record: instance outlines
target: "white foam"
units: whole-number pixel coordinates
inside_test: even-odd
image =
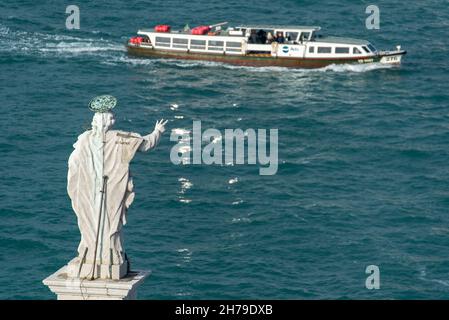
[[[191,131],[186,129],[180,128],[174,128],[171,130],[174,134],[179,135],[190,135]]]
[[[76,42],[69,42],[63,41],[58,43],[48,43],[44,48],[40,48],[39,51],[44,52],[69,53],[75,54],[84,53],[98,52],[103,51],[124,51],[125,49],[120,46],[106,43],[101,46],[95,43],[91,42],[82,41]]]
[[[53,55],[60,56],[69,56],[87,54],[94,54],[108,52],[123,52],[126,50],[123,44],[118,43],[103,39],[85,38],[70,35],[52,34],[48,34],[36,32],[16,31],[12,31],[6,26],[0,25],[0,30],[1,40],[0,51],[7,52],[20,52],[28,54],[37,54],[45,56]]]
[[[353,72],[358,73],[381,69],[388,69],[393,67],[393,65],[384,64],[380,63],[370,63],[366,64],[338,64],[340,65],[333,64],[317,70],[325,72],[329,71],[338,72]]]
[[[181,182],[181,189],[180,193],[183,194],[189,189],[193,186],[193,182],[192,184],[187,178],[182,178],[182,177],[177,180],[180,182]]]
[[[233,223],[241,223],[239,222],[246,223],[251,223],[252,221],[251,219],[244,217],[240,217],[242,218],[234,218],[230,221]]]

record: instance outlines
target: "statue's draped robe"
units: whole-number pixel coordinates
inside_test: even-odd
[[[133,201],[134,196],[132,179],[129,172],[129,164],[137,151],[147,151],[154,147],[158,144],[161,133],[156,130],[151,134],[143,137],[139,134],[113,130],[104,133],[104,140],[90,129],[79,136],[69,160],[68,183],[67,189],[72,202],[72,206],[76,214],[81,235],[81,239],[78,249],[80,261],[85,256],[84,263],[93,264],[98,222],[100,210],[102,211],[102,218],[100,222],[100,230],[95,263],[105,265],[119,265],[127,262],[122,242],[121,229],[126,222],[127,210]],[[105,189],[103,206],[101,198],[104,175],[108,177]]]

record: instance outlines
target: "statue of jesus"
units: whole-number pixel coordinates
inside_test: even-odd
[[[81,236],[81,240],[78,249],[78,256],[68,263],[68,277],[94,280],[98,278],[117,280],[124,277],[129,271],[129,261],[123,247],[122,226],[126,224],[127,211],[134,198],[133,185],[129,170],[129,165],[137,151],[146,152],[156,147],[165,128],[167,121],[162,120],[157,121],[153,133],[143,136],[137,133],[120,131],[111,129],[115,122],[114,115],[112,111],[116,104],[116,99],[111,96],[100,96],[93,99],[88,107],[95,112],[92,123],[92,128],[86,131],[79,136],[68,162],[68,180],[67,191],[77,218]]]

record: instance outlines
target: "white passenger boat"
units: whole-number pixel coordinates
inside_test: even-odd
[[[195,60],[215,61],[239,65],[256,66],[279,66],[297,68],[319,68],[333,64],[364,64],[369,63],[400,64],[403,56],[407,53],[398,45],[395,50],[387,51],[377,50],[369,41],[347,38],[323,36],[320,32],[321,28],[313,26],[275,26],[251,25],[223,28],[227,23],[221,23],[215,25],[198,27],[191,29],[187,27],[182,30],[173,30],[167,25],[160,25],[150,30],[145,29],[137,31],[137,36],[130,39],[127,44],[127,50],[130,55]]]

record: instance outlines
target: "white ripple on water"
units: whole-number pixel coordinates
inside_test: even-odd
[[[192,200],[185,197],[186,191],[193,187],[193,183],[188,180],[187,178],[182,177],[177,180],[181,183],[181,188],[179,192],[177,192],[181,195],[178,198],[181,203],[188,203],[192,202]]]
[[[176,251],[181,255],[181,256],[183,263],[189,263],[191,260],[192,252],[187,248],[181,248]],[[177,265],[180,266],[180,264]]]
[[[183,194],[193,186],[193,182],[192,184],[187,178],[185,178],[182,177],[177,180],[180,182],[181,182],[181,188],[180,193]]]
[[[236,218],[232,218],[231,222],[234,223],[250,223],[253,221],[249,218],[245,217],[240,217]]]

